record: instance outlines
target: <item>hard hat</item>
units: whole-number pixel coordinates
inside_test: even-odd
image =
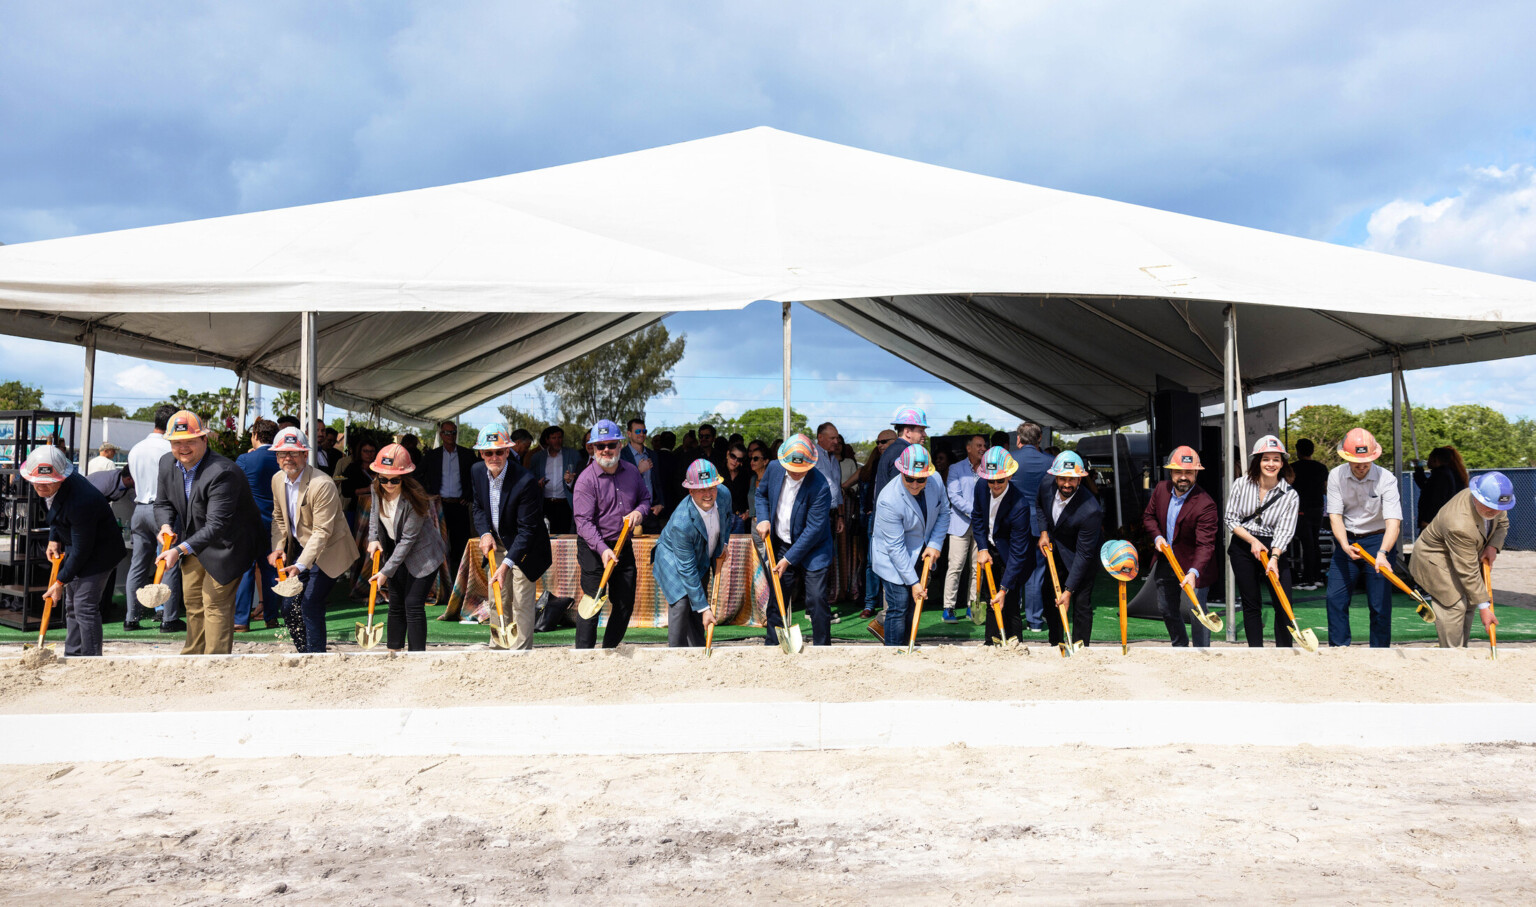
[[[1138,556],[1135,548],[1130,542],[1123,540],[1109,540],[1102,545],[1099,553],[1101,562],[1105,569],[1119,581],[1128,581],[1135,578],[1138,572]]]
[[[1494,471],[1473,477],[1470,483],[1471,494],[1480,503],[1487,507],[1502,511],[1510,510],[1515,506],[1516,500],[1511,481],[1501,472]]]
[[[54,484],[61,483],[74,472],[74,467],[61,449],[51,445],[45,445],[32,449],[24,461],[20,471],[23,478],[32,484]]]
[[[818,457],[816,445],[804,434],[796,434],[781,445],[777,455],[778,462],[789,472],[799,474],[812,469]]]
[[[414,471],[415,467],[409,452],[404,446],[397,443],[392,443],[383,447],[378,453],[370,468],[376,474],[395,476],[405,475]]]
[[[1344,460],[1355,463],[1372,463],[1382,455],[1382,448],[1372,434],[1364,428],[1357,427],[1348,432],[1338,446],[1337,452]]]
[[[921,407],[904,407],[897,410],[892,420],[893,426],[911,425],[926,428],[928,425],[926,413]]]
[[[492,450],[510,448],[512,444],[509,434],[504,425],[500,423],[494,422],[486,426],[479,434],[477,442],[474,446],[474,450]]]
[[[719,475],[716,467],[709,459],[701,458],[688,465],[682,485],[687,489],[704,489],[723,484],[723,480]]]
[[[590,431],[586,440],[586,444],[603,443],[618,441],[623,441],[622,433],[616,423],[608,419],[602,419],[597,422]]]
[[[164,436],[167,441],[189,440],[205,436],[207,432],[200,417],[188,410],[182,410],[173,414],[167,425],[167,430]]]
[[[1256,457],[1268,453],[1278,453],[1288,462],[1289,456],[1284,445],[1279,438],[1273,435],[1265,435],[1257,440],[1252,447],[1251,457]]]
[[[1057,456],[1047,473],[1054,476],[1087,477],[1088,473],[1079,455],[1073,451],[1064,451]]]
[[[1197,452],[1189,446],[1179,446],[1172,451],[1164,468],[1187,470],[1204,470]]]
[[[287,452],[297,452],[306,453],[310,450],[307,438],[303,432],[296,427],[289,426],[282,429],[275,435],[271,448],[274,453]]]
[[[936,471],[933,465],[928,451],[920,445],[914,443],[905,448],[899,456],[895,464],[896,469],[904,475],[910,478],[926,478],[933,475]]]
[[[1018,463],[1003,447],[995,446],[986,451],[981,462],[976,471],[978,479],[989,481],[1009,478],[1018,470]]]

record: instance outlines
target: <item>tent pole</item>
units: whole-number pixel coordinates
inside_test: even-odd
[[[1391,398],[1392,428],[1393,478],[1400,486],[1403,469],[1403,455],[1402,376],[1400,355],[1394,353],[1392,360],[1392,370],[1391,374],[1392,388]],[[1405,527],[1404,538],[1411,537]],[[1404,523],[1415,522],[1405,519]]]
[[[1229,304],[1224,309],[1225,335],[1223,360],[1224,372],[1223,446],[1225,451],[1221,489],[1224,493],[1231,486],[1234,463],[1225,462],[1233,457],[1235,436],[1234,404],[1236,377],[1236,346],[1234,307]],[[1225,572],[1224,590],[1226,601],[1227,618],[1226,622],[1227,642],[1232,643],[1236,641],[1236,599],[1235,576],[1229,567]],[[1230,546],[1232,537],[1231,530],[1223,525],[1223,552]]]
[[[791,426],[791,370],[792,348],[791,313],[791,303],[786,301],[782,303],[782,336],[783,356],[782,371],[783,393],[782,427],[781,436],[787,441],[790,436]]]
[[[249,394],[248,373],[243,368],[240,373],[237,386],[239,403],[238,416],[237,434],[248,433],[247,428],[248,424]]]
[[[90,458],[91,438],[91,412],[93,408],[95,362],[96,356],[96,334],[92,332],[86,335],[84,364],[81,426],[77,432],[78,448],[76,452],[82,473]]]
[[[1110,440],[1117,526],[1123,531],[1125,523],[1123,511],[1122,486],[1122,478],[1118,453],[1118,426],[1112,424],[1110,431]]]
[[[316,316],[312,310],[301,314],[300,329],[301,360],[300,367],[300,404],[302,429],[311,439],[308,461],[311,466],[316,464],[319,439],[314,438],[316,420],[320,418],[317,406],[316,393],[317,382]]]

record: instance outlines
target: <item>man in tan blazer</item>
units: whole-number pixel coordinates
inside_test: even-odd
[[[291,569],[298,569],[302,591],[284,601],[284,615],[294,642],[299,652],[326,652],[326,601],[338,578],[354,564],[360,554],[346,522],[339,492],[331,477],[307,464],[309,444],[301,430],[289,426],[276,435],[272,447],[281,471],[272,477],[273,513],[269,562],[276,566],[280,557]]]
[[[1491,591],[1484,582],[1482,563],[1492,565],[1505,540],[1509,523],[1506,511],[1515,505],[1511,482],[1499,472],[1475,476],[1470,487],[1453,496],[1415,542],[1410,564],[1410,575],[1432,596],[1440,645],[1444,647],[1466,647],[1470,640],[1473,610],[1477,612],[1485,628],[1496,623],[1491,605]]]

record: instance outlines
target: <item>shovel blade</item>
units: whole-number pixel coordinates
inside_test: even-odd
[[[1317,652],[1320,646],[1318,638],[1314,630],[1310,628],[1300,628],[1299,630],[1293,627],[1292,632],[1293,639],[1301,645],[1307,652]]]
[[[787,634],[781,634],[781,638],[787,636],[788,642],[788,648],[786,651],[792,654],[797,654],[803,651],[804,645],[801,628],[797,625],[791,625],[788,629]]]
[[[607,605],[609,600],[605,590],[600,590],[597,596],[583,596],[578,605],[578,614],[583,619],[590,619],[594,617]]]
[[[171,589],[166,585],[162,583],[144,586],[137,590],[136,597],[140,604],[151,608],[160,607],[168,601],[171,595]]]
[[[1416,613],[1425,623],[1434,624],[1436,619],[1433,609],[1425,603],[1420,602],[1416,606]]]
[[[1197,620],[1209,630],[1217,633],[1222,632],[1224,625],[1224,621],[1219,616],[1203,609],[1194,613]]]
[[[512,633],[499,627],[493,626],[490,629],[490,644],[493,648],[506,650],[512,648]]]
[[[356,626],[356,640],[359,646],[365,650],[373,648],[381,641],[383,625],[381,624],[371,626],[358,622]]]
[[[975,601],[969,605],[969,618],[973,624],[982,625],[986,624],[986,617],[989,606],[987,602]]]

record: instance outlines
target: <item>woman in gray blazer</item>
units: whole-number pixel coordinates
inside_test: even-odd
[[[434,521],[428,497],[423,487],[409,475],[415,468],[409,453],[400,444],[389,444],[381,450],[370,467],[375,477],[372,483],[374,505],[371,512],[368,551],[370,559],[374,550],[382,551],[385,561],[370,582],[388,584],[389,597],[386,627],[387,647],[392,651],[424,651],[426,643],[426,619],[424,606],[446,554],[446,545]]]

